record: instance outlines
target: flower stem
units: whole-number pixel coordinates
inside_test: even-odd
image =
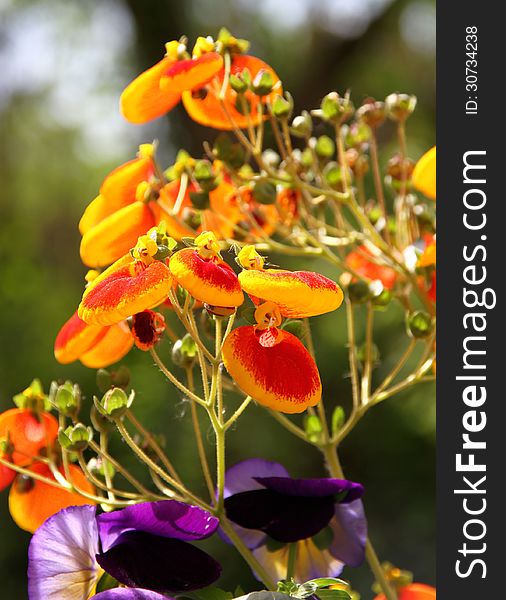
[[[286,580],[290,580],[294,577],[296,565],[298,545],[297,542],[288,544],[288,556],[287,565]]]

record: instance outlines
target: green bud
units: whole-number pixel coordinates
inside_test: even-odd
[[[307,414],[304,418],[304,429],[307,437],[310,442],[314,443],[318,443],[321,439],[323,428],[320,419],[317,415],[313,415]]]
[[[271,93],[274,85],[274,81],[271,73],[263,69],[260,69],[252,82],[252,90],[256,95],[261,97],[267,95]]]
[[[135,393],[133,390],[128,397],[123,389],[115,387],[107,391],[100,402],[95,396],[94,399],[94,403],[97,410],[104,416],[114,420],[122,417],[131,406],[135,397]]]
[[[36,412],[43,411],[47,411],[51,409],[51,405],[47,396],[44,392],[40,379],[34,379],[28,388],[13,397],[13,401],[18,408],[31,410]]]
[[[215,176],[212,165],[209,160],[200,160],[196,162],[193,173],[195,178],[199,182],[213,180]]]
[[[93,438],[93,431],[91,427],[87,427],[81,423],[77,423],[76,425],[70,426],[65,429],[66,430],[60,429],[58,435],[58,440],[61,446],[68,451],[75,452],[79,452],[85,450],[88,446],[89,442],[91,442]]]
[[[357,109],[356,114],[356,118],[371,128],[374,129],[383,123],[386,117],[386,111],[384,102],[375,101],[375,100],[371,98],[366,100],[362,106]]]
[[[305,148],[302,153],[300,161],[303,166],[307,168],[312,166],[313,162],[313,155],[310,149],[309,148]]]
[[[192,204],[196,209],[201,210],[207,210],[210,206],[210,202],[209,193],[204,191],[191,191],[189,194]]]
[[[431,335],[434,330],[434,320],[430,314],[424,311],[415,311],[407,316],[407,324],[408,334],[417,339],[422,339]]]
[[[112,431],[115,429],[115,425],[107,418],[103,414],[97,410],[94,404],[90,411],[90,416],[91,422],[95,430],[101,433],[107,433]],[[94,399],[95,402],[95,396]]]
[[[103,395],[112,385],[112,378],[110,372],[102,368],[97,370],[96,377],[96,383],[99,390]]]
[[[224,162],[232,168],[237,169],[243,165],[245,161],[245,151],[239,142],[233,142],[231,138],[225,133],[221,133],[216,139],[213,149],[214,153],[218,159]]]
[[[353,105],[348,95],[341,98],[337,92],[331,92],[324,97],[320,105],[321,112],[320,116],[326,121],[330,121],[335,123],[343,121],[350,117],[353,113],[354,109]]]
[[[362,363],[365,363],[367,360],[367,344],[363,344],[357,348],[357,360]],[[370,354],[372,365],[378,362],[380,357],[380,353],[378,347],[374,344],[372,344]]]
[[[396,121],[404,121],[412,114],[415,109],[417,102],[417,96],[399,93],[392,93],[385,100],[386,111],[389,118]]]
[[[338,188],[342,186],[343,182],[343,170],[341,166],[334,161],[327,163],[327,164],[323,170],[324,177],[329,186],[333,188]],[[348,169],[347,174],[347,182],[351,184],[351,173]]]
[[[391,290],[385,288],[378,294],[372,297],[372,302],[374,307],[379,309],[383,309],[389,305],[391,301],[393,296]]]
[[[289,119],[293,112],[294,103],[291,94],[286,91],[284,97],[278,94],[274,99],[272,103],[272,113],[276,118],[281,119]]]
[[[290,333],[300,339],[304,336],[304,325],[302,320],[293,319],[289,319],[284,322],[281,327],[284,330]]]
[[[231,74],[229,78],[229,82],[230,86],[236,93],[240,94],[244,94],[248,88],[248,84],[239,76]]]
[[[99,457],[94,457],[88,461],[87,467],[93,475],[105,478],[106,474],[112,479],[115,474],[115,470],[113,465],[109,461],[105,461]]]
[[[362,280],[351,282],[348,287],[348,294],[351,302],[358,304],[363,304],[371,299],[371,291],[369,286],[367,282]]]
[[[329,136],[323,135],[318,138],[315,145],[315,151],[317,155],[321,158],[325,158],[329,159],[334,155],[335,149],[335,143]]]
[[[129,386],[131,378],[131,373],[127,366],[121,365],[117,370],[113,371],[111,375],[112,385],[116,387],[121,387],[119,388],[125,389]]]
[[[350,127],[347,127],[345,134],[345,142],[347,146],[352,147],[360,147],[367,143],[371,136],[371,130],[369,126],[362,122],[355,123],[350,124]]]
[[[67,416],[74,416],[78,414],[81,402],[81,392],[79,387],[77,384],[73,385],[71,381],[67,381],[62,385],[58,386],[56,382],[52,382],[50,390],[49,400],[52,406],[61,414]]]
[[[305,138],[310,136],[313,128],[311,116],[307,111],[303,111],[301,115],[295,117],[292,122],[290,130],[293,135],[297,137]]]
[[[345,420],[345,412],[342,406],[336,406],[332,414],[331,423],[331,428],[332,436],[339,432],[344,424]]]
[[[257,180],[254,185],[253,190],[253,196],[255,200],[261,204],[274,204],[277,197],[277,193],[276,186],[270,182],[265,180]]]
[[[183,338],[176,341],[173,346],[172,351],[172,360],[175,365],[182,368],[190,368],[195,364],[197,353],[197,346],[195,341],[190,334],[186,334]]]

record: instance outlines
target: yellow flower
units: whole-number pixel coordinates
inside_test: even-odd
[[[432,200],[436,200],[436,146],[434,146],[419,159],[412,174],[412,182],[415,188],[422,192],[426,196]]]

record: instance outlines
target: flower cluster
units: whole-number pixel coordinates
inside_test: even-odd
[[[38,380],[14,399],[17,406],[0,415],[0,486],[10,487],[9,504],[14,521],[34,534],[29,549],[29,600],[158,599],[214,584],[222,570],[216,560],[193,544],[217,531],[224,542],[234,545],[264,587],[287,597],[347,600],[359,598],[349,583],[339,579],[344,567],[357,567],[367,558],[376,581],[376,600],[427,600],[435,598],[435,589],[413,582],[407,572],[379,563],[369,538],[362,499],[364,485],[345,478],[337,454],[340,444],[369,409],[406,388],[433,380],[435,371],[436,247],[434,201],[436,197],[435,147],[415,163],[406,154],[406,123],[415,109],[416,97],[393,93],[382,102],[369,98],[356,110],[348,94],[328,93],[317,108],[294,116],[294,101],[270,65],[247,53],[249,44],[222,29],[217,38],[199,37],[190,51],[186,37],[167,43],[164,58],[133,80],[120,96],[121,114],[132,123],[144,123],[168,113],[180,101],[193,121],[221,132],[199,158],[180,150],[166,169],[159,164],[156,142],[140,145],[137,155],[109,173],[79,221],[81,260],[88,270],[81,300],[54,340],[54,356],[61,365],[77,361],[97,370],[97,388],[89,418],[83,414],[79,385],[54,381],[47,397]],[[114,366],[134,348],[146,352],[189,405],[206,496],[191,488],[169,459],[163,443],[137,420],[129,371]],[[258,404],[284,428],[320,452],[329,477],[293,479],[281,464],[254,457],[227,468],[226,437],[252,403]],[[326,386],[318,369],[310,319],[341,308],[348,335],[348,365],[336,365],[336,374],[350,376],[350,410],[334,405],[331,418],[324,403]],[[406,343],[393,367],[384,368],[374,336],[374,316],[395,304],[405,316]],[[116,432],[147,470],[153,485],[145,484],[109,451],[109,440]],[[389,158],[383,177],[379,165],[377,131],[387,118],[396,125],[399,151]],[[268,263],[275,255],[282,265],[296,258],[320,260],[315,270],[293,270]],[[214,435],[215,475],[200,425],[199,414],[204,412]],[[267,127],[276,143],[275,149],[264,147]],[[334,280],[324,275],[323,260],[335,272]],[[326,134],[315,135],[314,120],[320,120]]]

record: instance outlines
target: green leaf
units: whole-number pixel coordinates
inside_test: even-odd
[[[317,590],[316,594],[320,600],[351,600],[351,595],[347,591],[343,590],[332,590],[324,589],[322,590]]]
[[[181,597],[189,598],[192,600],[230,600],[233,598],[233,594],[231,593],[216,587],[211,586],[206,588],[201,589],[190,592],[184,592],[178,596]]]

